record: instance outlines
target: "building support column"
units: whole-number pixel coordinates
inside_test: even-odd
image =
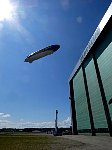
[[[109,131],[111,137],[112,135],[112,126],[110,114],[107,102],[104,89],[103,87],[103,83],[102,82],[100,73],[97,61],[95,57],[95,54],[93,54],[93,59],[96,72],[97,77],[100,90],[103,104],[106,117]]]
[[[72,79],[69,83],[70,91],[70,95],[69,99],[70,99],[71,110],[71,114],[72,128],[72,134],[77,135],[78,135],[77,126],[76,114],[75,105],[74,94],[73,85],[73,81]]]
[[[89,114],[91,127],[92,136],[96,136],[96,134],[95,130],[93,117],[91,105],[90,100],[88,88],[86,76],[85,69],[83,65],[82,64],[82,68],[83,74],[84,82],[86,94],[88,107]]]

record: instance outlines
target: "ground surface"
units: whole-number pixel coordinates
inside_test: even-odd
[[[41,134],[31,134],[17,133],[9,134],[11,133],[6,134],[2,133],[4,134],[0,134],[0,150],[112,150],[112,137],[106,136],[94,136],[76,135],[66,135],[55,137],[53,135]]]
[[[112,150],[112,137],[108,136],[100,136],[102,135],[98,136],[92,136],[78,135],[67,135],[63,136],[63,138],[70,139],[74,140],[72,141],[77,141],[81,142],[85,144],[83,147],[72,148],[71,150]]]
[[[72,140],[60,137],[55,137],[51,135],[33,134],[4,134],[0,135],[0,150],[68,150],[76,148],[81,148],[85,146],[86,145],[81,142],[79,142]]]

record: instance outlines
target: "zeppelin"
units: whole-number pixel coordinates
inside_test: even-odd
[[[24,61],[24,62],[28,62],[31,63],[35,60],[37,60],[48,55],[51,55],[52,54],[60,48],[60,45],[53,45],[49,46],[45,48],[42,49],[30,54],[31,55],[28,55]]]

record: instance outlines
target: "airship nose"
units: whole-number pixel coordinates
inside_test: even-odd
[[[24,62],[28,62],[28,61],[27,57],[24,61]]]
[[[60,47],[60,45],[57,45],[57,49],[61,48]]]
[[[53,45],[54,52],[55,51],[57,51],[60,47],[60,45]]]

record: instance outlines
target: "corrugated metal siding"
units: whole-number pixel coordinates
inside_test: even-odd
[[[86,96],[84,83],[82,69],[80,69],[76,76],[75,76],[73,80],[74,94],[75,102],[76,106],[76,110],[77,126],[78,130],[81,129],[90,129],[90,121],[88,111],[87,101]]]
[[[99,50],[100,51],[96,52],[96,56],[100,72],[101,76],[101,77],[103,84],[104,89],[107,101],[107,104],[112,97],[112,31],[107,35],[109,36],[105,37],[105,41],[100,45]],[[110,114],[111,116],[111,120],[112,118],[112,104],[108,105],[109,107]],[[107,45],[108,43],[108,47]]]
[[[91,61],[89,58],[89,61],[85,69],[87,81],[89,93],[91,105],[93,115],[94,123],[95,128],[105,128],[107,127],[107,123],[104,111],[104,108],[102,102],[101,95],[98,83],[95,69],[93,60],[91,57]]]

